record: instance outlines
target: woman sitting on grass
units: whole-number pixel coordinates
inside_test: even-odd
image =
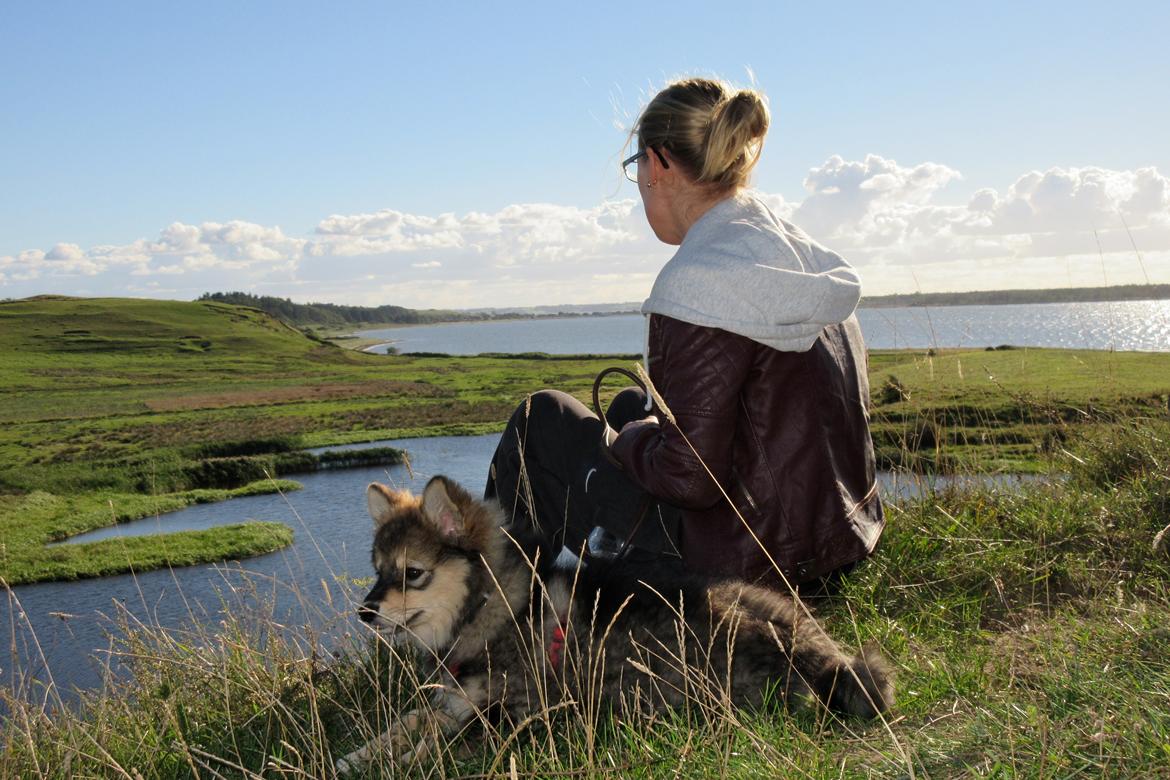
[[[545,564],[556,558],[563,543],[575,552],[603,554],[607,545],[626,558],[673,560],[690,570],[749,579],[810,595],[824,590],[873,551],[884,525],[867,414],[866,352],[854,311],[861,293],[858,275],[844,260],[777,216],[746,186],[770,123],[763,96],[751,89],[735,90],[718,81],[696,78],[674,82],[655,96],[634,125],[637,152],[622,163],[627,176],[637,184],[649,225],[660,240],[680,248],[659,274],[641,312],[649,319],[645,367],[667,410],[654,408],[638,388],[623,390],[606,414],[617,433],[573,397],[551,389],[532,394],[513,414],[494,456],[486,496],[498,497],[517,529],[533,528]]]

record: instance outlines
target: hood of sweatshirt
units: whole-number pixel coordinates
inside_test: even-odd
[[[825,326],[842,322],[854,313],[860,298],[860,281],[856,271],[837,254],[809,238],[801,229],[779,218],[753,193],[742,193],[715,204],[691,226],[675,255],[663,266],[641,311],[645,315],[656,313],[698,325],[730,331],[782,351],[804,351],[811,347]]]

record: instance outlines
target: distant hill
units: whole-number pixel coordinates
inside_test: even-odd
[[[286,298],[254,295],[242,292],[204,293],[198,300],[226,303],[251,307],[265,312],[287,323],[300,327],[344,327],[352,325],[379,324],[424,324],[442,322],[491,319],[493,314],[433,309],[419,310],[391,305],[367,307],[320,303],[297,304]]]
[[[1110,302],[1119,301],[1169,299],[1170,295],[1170,284],[1155,285],[1124,285],[1108,287],[1066,288],[933,293],[918,293],[863,297],[860,304],[862,308],[929,306],[1025,304],[1034,303]]]
[[[198,300],[235,304],[259,309],[293,326],[303,328],[364,326],[375,324],[424,324],[448,322],[547,317],[582,316],[637,312],[641,303],[556,305],[512,308],[485,308],[469,310],[413,309],[391,305],[368,307],[320,303],[297,304],[286,298],[254,295],[242,292],[204,293]]]
[[[94,361],[148,361],[181,358],[207,366],[210,361],[246,354],[279,361],[318,352],[328,355],[337,352],[264,312],[211,301],[190,302],[133,298],[76,298],[61,296],[39,296],[0,303],[0,351],[6,355],[0,379],[15,371],[47,372],[52,376],[66,376],[78,366],[87,374],[100,373]]]

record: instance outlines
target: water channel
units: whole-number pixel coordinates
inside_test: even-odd
[[[289,548],[239,563],[196,566],[70,582],[57,582],[17,586],[6,599],[0,594],[0,684],[35,693],[51,680],[67,700],[69,689],[97,687],[117,630],[115,616],[180,630],[185,626],[215,625],[224,611],[273,609],[277,618],[291,627],[307,626],[327,638],[355,630],[354,599],[363,595],[365,584],[353,582],[372,575],[369,559],[372,526],[365,506],[365,488],[372,480],[419,491],[433,474],[446,474],[477,495],[482,489],[498,435],[401,439],[353,446],[394,446],[408,451],[411,465],[330,470],[294,477],[304,488],[291,493],[243,497],[220,503],[199,505],[74,537],[68,544],[113,537],[200,529],[249,519],[279,521],[295,529],[295,541]],[[911,496],[944,480],[927,481],[902,475],[882,474],[881,485],[885,496]],[[1006,485],[1016,478],[1002,477]]]

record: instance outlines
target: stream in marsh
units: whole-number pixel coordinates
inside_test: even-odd
[[[420,491],[431,475],[447,474],[475,495],[481,494],[498,434],[478,436],[421,438],[374,442],[353,447],[392,446],[407,450],[411,464],[330,470],[292,477],[303,485],[302,490],[281,494],[242,497],[219,503],[199,505],[74,537],[70,544],[117,536],[161,533],[204,528],[252,519],[284,522],[295,530],[295,542],[286,549],[238,563],[195,566],[76,581],[21,585],[0,596],[0,685],[40,698],[51,681],[65,701],[73,700],[72,688],[96,688],[120,636],[119,620],[190,631],[195,642],[201,631],[214,630],[227,610],[244,615],[272,613],[297,636],[322,636],[324,646],[362,629],[353,610],[369,583],[353,581],[371,577],[370,550],[373,526],[366,509],[365,488],[372,480]],[[885,496],[908,496],[953,480],[916,478],[883,473],[880,482]],[[1018,483],[1019,477],[995,477],[1007,487]],[[991,478],[967,477],[982,483]]]

